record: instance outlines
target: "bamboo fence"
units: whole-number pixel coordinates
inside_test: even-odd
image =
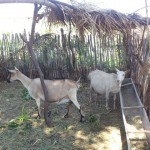
[[[34,51],[38,61],[46,79],[61,78],[71,78],[75,79],[82,76],[85,80],[88,72],[97,68],[109,72],[113,72],[116,67],[125,70],[126,68],[126,61],[125,50],[123,44],[123,37],[121,34],[111,35],[108,36],[104,34],[94,35],[90,34],[85,37],[85,42],[81,41],[79,37],[76,35],[65,34],[62,28],[59,35],[51,34],[47,34],[40,36],[37,32],[34,44]],[[6,67],[12,69],[16,66],[24,73],[28,76],[32,78],[38,77],[37,71],[31,61],[27,49],[25,45],[18,34],[3,34],[0,39],[0,65],[1,69],[0,80],[5,80],[5,71],[1,67]],[[27,38],[30,36],[24,31],[24,37]]]

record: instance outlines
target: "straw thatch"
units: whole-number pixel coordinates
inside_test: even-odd
[[[127,33],[132,30],[131,29],[139,27],[145,26],[150,23],[150,19],[142,17],[136,14],[131,14],[127,15],[116,11],[114,10],[105,10],[98,8],[95,6],[91,7],[91,3],[89,6],[87,3],[81,3],[83,4],[78,3],[74,0],[70,0],[72,3],[72,5],[67,4],[56,0],[17,0],[19,1],[13,0],[0,0],[0,3],[30,3],[39,4],[47,7],[46,8],[45,11],[41,14],[39,14],[39,20],[43,18],[43,17],[47,17],[48,19],[47,21],[50,23],[61,23],[65,24],[68,22],[72,23],[78,30],[81,36],[83,34],[86,29],[96,32],[102,31],[104,32],[111,33],[115,31],[119,31],[123,33]]]
[[[92,10],[86,9],[91,6],[85,5],[85,8],[81,8],[73,5],[69,5],[58,1],[53,0],[49,0],[49,1],[57,6],[56,9],[46,8],[44,13],[40,15],[41,18],[45,16],[46,17],[47,17],[49,23],[55,23],[53,24],[60,23],[66,24],[67,22],[71,22],[78,30],[81,36],[84,32],[86,30],[97,32],[103,31],[104,32],[111,33],[115,31],[119,31],[123,33],[127,33],[129,31],[134,28],[145,26],[147,25],[147,21],[146,18],[144,18],[136,14],[132,14],[126,15],[122,13],[118,12],[114,10],[104,10],[100,9]],[[148,24],[150,24],[150,18],[148,21]]]

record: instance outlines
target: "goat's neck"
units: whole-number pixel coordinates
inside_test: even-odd
[[[121,88],[122,82],[121,81],[117,81],[119,86],[119,91]]]
[[[20,80],[24,86],[28,89],[29,86],[31,82],[31,79],[24,75],[25,74],[20,73],[18,77],[18,80]]]
[[[122,83],[122,81],[118,81],[117,77],[117,73],[116,76],[115,76],[117,84],[120,90]]]

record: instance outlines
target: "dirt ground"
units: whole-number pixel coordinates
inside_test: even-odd
[[[126,141],[124,129],[120,107],[119,102],[116,110],[106,111],[104,98],[97,102],[97,104],[89,102],[89,88],[87,85],[83,85],[78,92],[78,99],[79,103],[83,106],[85,114],[85,123],[80,123],[79,121],[80,117],[79,112],[73,105],[70,110],[70,115],[68,119],[63,117],[67,111],[65,105],[51,105],[49,109],[51,109],[52,113],[52,121],[53,127],[49,128],[44,124],[44,119],[37,119],[33,116],[37,113],[36,107],[37,108],[35,101],[31,99],[25,100],[23,93],[24,89],[23,85],[19,82],[8,83],[6,82],[1,82],[0,85],[0,150],[39,150],[126,150]],[[112,99],[110,99],[110,106],[112,109]],[[93,93],[93,99],[95,99],[95,95]]]

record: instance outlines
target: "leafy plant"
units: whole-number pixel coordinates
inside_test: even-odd
[[[8,127],[14,128],[21,127],[24,129],[28,129],[32,127],[32,123],[30,119],[28,114],[24,112],[24,110],[25,104],[24,104],[21,111],[21,115],[15,119],[12,119],[10,122],[9,120]]]
[[[12,119],[14,120],[12,120],[8,123],[8,127],[15,128],[16,128],[20,125],[15,121],[17,120]]]

